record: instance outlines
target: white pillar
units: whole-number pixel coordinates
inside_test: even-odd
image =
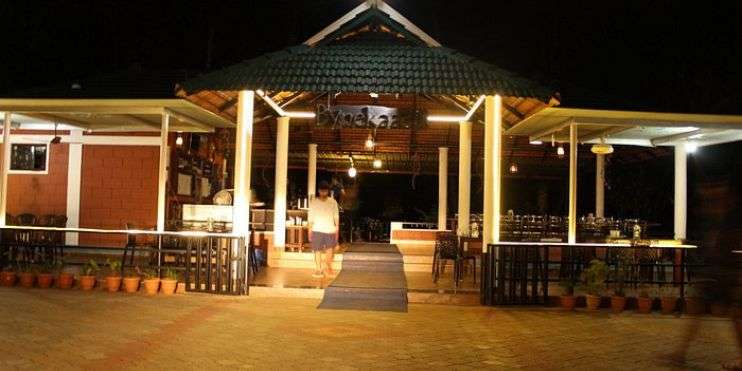
[[[159,156],[159,169],[157,207],[157,232],[165,231],[166,194],[166,187],[168,175],[168,163],[167,165],[168,155],[169,116],[167,113],[163,113],[161,117],[160,149]]]
[[[499,242],[500,238],[500,229],[501,207],[500,203],[502,188],[501,189],[502,135],[501,98],[498,94],[494,96],[487,96],[485,99],[485,127],[484,150],[485,154],[484,173],[484,202],[483,209],[484,213],[483,222],[483,252],[487,252],[487,244],[491,244]],[[494,251],[495,255],[499,252]]]
[[[254,91],[248,90],[243,90],[238,93],[235,156],[234,172],[233,176],[234,180],[233,215],[233,233],[242,236],[249,237],[249,225],[250,215],[249,210],[251,179],[251,165],[252,149],[254,101]]]
[[[438,230],[447,230],[447,183],[448,175],[448,147],[439,147],[438,192]]]
[[[675,162],[674,185],[674,233],[675,239],[685,239],[687,235],[687,152],[684,143],[675,144]]]
[[[276,143],[275,170],[274,216],[274,230],[273,239],[274,247],[284,250],[285,244],[286,225],[287,185],[288,152],[289,136],[289,117],[277,117]]]
[[[11,148],[10,135],[12,114],[10,112],[6,112],[4,117],[3,132],[3,143],[2,160],[0,172],[0,226],[6,226],[6,221],[7,198],[8,180],[8,175],[10,164]]]
[[[308,159],[307,190],[307,194],[309,199],[313,199],[316,194],[316,186],[317,164],[317,144],[310,143],[308,147]]]
[[[605,155],[601,154],[597,154],[596,157],[595,202],[595,216],[598,218],[603,218],[605,215]]]
[[[577,157],[578,155],[577,126],[574,122],[569,125],[570,131],[569,178],[569,190],[568,231],[568,243],[572,244],[576,243],[577,231]]]
[[[457,232],[459,236],[468,236],[470,231],[470,199],[471,177],[471,150],[472,128],[472,122],[463,121],[459,123],[459,141],[458,186],[458,209]]]
[[[81,185],[82,153],[82,130],[77,129],[70,131],[70,142],[68,146],[68,165],[66,210],[67,222],[66,226],[70,228],[79,228]],[[65,233],[65,239],[67,245],[77,245],[79,241],[77,233]]]

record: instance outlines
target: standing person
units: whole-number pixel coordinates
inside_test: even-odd
[[[339,212],[338,205],[334,198],[330,197],[330,186],[327,182],[323,181],[318,184],[318,196],[310,201],[308,216],[309,238],[314,255],[315,265],[315,270],[312,277],[322,277],[324,273],[330,276],[334,274],[332,267],[333,258],[335,248],[338,244],[339,230]],[[322,262],[323,254],[325,258],[325,268],[323,271]]]

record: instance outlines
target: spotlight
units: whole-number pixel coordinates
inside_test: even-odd
[[[519,169],[517,163],[512,163],[509,168],[509,172],[512,174],[518,173]]]

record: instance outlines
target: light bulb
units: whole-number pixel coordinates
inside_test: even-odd
[[[355,167],[351,166],[348,170],[348,173],[349,177],[354,178],[356,177],[357,173],[357,171]]]
[[[369,135],[365,142],[365,148],[369,150],[371,150],[373,149],[375,144],[373,139],[371,135]]]
[[[565,155],[565,151],[563,146],[562,145],[558,145],[560,146],[557,149],[557,154],[560,158],[561,157]]]
[[[183,144],[183,139],[181,135],[179,133],[176,139],[176,145],[178,146],[182,146]]]
[[[517,173],[519,170],[518,165],[516,163],[512,163],[509,169],[510,173]]]
[[[373,162],[373,167],[376,169],[380,169],[382,166],[382,161],[379,159],[374,159]]]

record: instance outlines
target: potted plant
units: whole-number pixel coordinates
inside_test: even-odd
[[[163,273],[163,277],[160,282],[160,291],[165,295],[171,295],[175,293],[177,289],[178,280],[177,271],[171,267],[167,267]]]
[[[630,273],[629,269],[630,269],[634,255],[632,251],[628,249],[619,249],[617,256],[618,258],[616,268],[612,275],[613,277],[613,294],[611,297],[611,307],[614,313],[620,313],[625,309],[627,302],[625,291],[626,278]]]
[[[607,265],[602,261],[594,258],[590,263],[587,269],[583,273],[583,280],[584,290],[586,293],[586,305],[588,310],[593,311],[597,310],[599,308],[601,300],[601,295],[604,291],[608,270]]]
[[[129,293],[134,293],[138,291],[140,284],[141,278],[138,272],[138,268],[134,269],[136,270],[129,271],[123,279],[124,292]]]
[[[58,271],[57,280],[57,287],[61,289],[69,289],[73,287],[74,281],[74,275],[71,273],[65,271],[65,265],[63,262],[59,262],[57,266],[57,273]]]
[[[5,267],[4,267],[0,273],[0,284],[5,287],[10,287],[14,286],[17,278],[15,271],[12,265],[9,264]]]
[[[120,268],[122,267],[120,261],[107,259],[106,262],[108,269],[108,274],[105,278],[106,288],[108,292],[117,292],[121,285],[122,280]]]
[[[651,313],[653,304],[653,299],[650,293],[650,286],[645,284],[640,286],[638,295],[637,300],[637,312],[639,313],[646,314]]]
[[[677,297],[674,288],[669,286],[661,287],[660,297],[661,307],[661,314],[672,314],[675,310],[677,303]]]
[[[79,285],[82,290],[89,291],[93,289],[95,285],[96,281],[96,274],[100,269],[96,262],[91,258],[88,263],[84,266],[81,271],[81,275],[79,279]]]
[[[53,274],[55,266],[53,262],[49,260],[42,265],[37,276],[37,283],[39,288],[47,289],[51,287],[54,279],[54,274]]]
[[[559,283],[563,290],[563,293],[560,298],[560,304],[563,309],[569,310],[573,310],[576,304],[576,298],[574,295],[574,290],[578,283],[576,279],[572,277],[566,278]]]
[[[19,276],[19,280],[21,287],[28,288],[32,288],[35,282],[35,278],[34,267],[30,265],[25,265],[21,270]]]
[[[148,269],[142,272],[144,279],[142,280],[146,295],[156,295],[159,289],[160,283],[160,278],[154,270]]]
[[[687,286],[684,299],[684,313],[692,315],[697,315],[704,314],[706,310],[706,305],[700,285],[696,283],[692,283]]]

